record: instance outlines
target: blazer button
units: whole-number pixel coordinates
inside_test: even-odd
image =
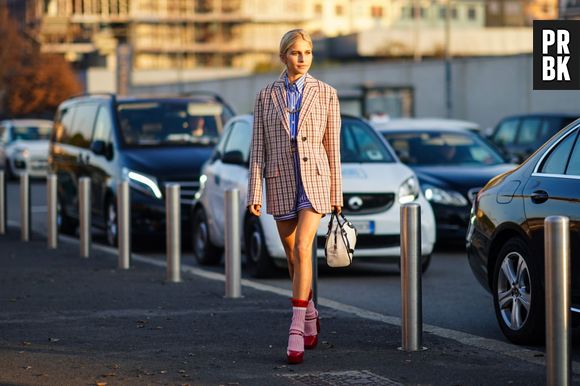
[[[307,139],[307,137],[302,137],[302,141],[306,141]]]
[[[305,157],[303,159],[304,162],[308,161],[308,159],[309,158]]]

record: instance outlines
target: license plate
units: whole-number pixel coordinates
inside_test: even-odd
[[[351,221],[351,222],[358,232],[358,234],[374,234],[375,230],[375,225],[374,221]]]

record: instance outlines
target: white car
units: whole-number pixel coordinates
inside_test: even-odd
[[[344,204],[343,212],[359,231],[354,260],[396,263],[400,262],[400,207],[402,203],[415,202],[421,204],[423,270],[427,269],[435,241],[435,222],[432,208],[420,191],[417,179],[412,170],[400,162],[385,140],[381,137],[364,121],[355,117],[343,116],[341,132],[341,152]],[[257,277],[267,277],[275,266],[286,266],[286,259],[273,216],[266,214],[265,199],[261,217],[250,216],[245,206],[248,180],[248,163],[252,133],[253,115],[242,115],[234,118],[228,123],[212,157],[203,165],[199,192],[193,208],[193,248],[196,259],[202,264],[216,264],[220,262],[224,243],[224,227],[225,219],[224,202],[225,190],[239,189],[239,218],[246,257],[246,268],[251,275]],[[330,215],[322,219],[318,232],[318,258],[324,258],[323,245]]]
[[[0,121],[0,166],[5,170],[8,178],[14,178],[26,172],[32,177],[42,177],[47,175],[49,141],[53,122],[49,120],[25,119],[15,119]]]
[[[403,130],[407,129],[412,130],[423,129],[427,128],[432,129],[459,129],[471,131],[477,133],[481,132],[480,126],[477,123],[469,121],[453,119],[437,118],[397,118],[389,120],[372,122],[370,123],[377,131],[390,130]]]

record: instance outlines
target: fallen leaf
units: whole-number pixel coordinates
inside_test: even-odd
[[[28,370],[32,369],[32,367],[30,366],[24,366],[23,369]]]
[[[105,382],[96,382],[96,386],[105,386],[108,384]]]

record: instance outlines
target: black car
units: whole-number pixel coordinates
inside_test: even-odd
[[[427,123],[424,128],[394,129],[385,128],[380,132],[393,148],[403,162],[413,169],[417,176],[424,195],[430,202],[434,212],[437,228],[437,240],[463,241],[467,230],[471,203],[476,194],[492,177],[512,169],[515,165],[506,163],[500,154],[491,147],[477,134],[466,130],[456,129],[429,128]]]
[[[556,133],[579,117],[580,114],[554,113],[536,113],[532,114],[515,115],[504,118],[496,125],[490,138],[493,143],[504,152],[504,156],[517,162],[522,162],[528,157],[546,141]]]
[[[226,122],[233,114],[232,109],[218,97],[207,95],[199,95],[188,97],[157,97],[145,98],[119,97],[109,94],[96,94],[71,98],[60,105],[56,114],[49,152],[49,170],[58,176],[58,220],[60,232],[73,233],[79,223],[78,180],[85,175],[91,179],[92,225],[106,230],[108,243],[114,245],[117,240],[117,216],[116,201],[117,183],[127,180],[131,188],[132,235],[150,235],[163,234],[165,230],[165,219],[164,186],[169,183],[179,183],[181,187],[182,214],[185,223],[188,219],[188,209],[199,187],[200,166],[210,157]]]
[[[573,316],[580,312],[580,225],[580,120],[577,120],[554,136],[531,157],[518,168],[493,179],[479,193],[473,205],[467,239],[467,249],[470,266],[477,279],[493,295],[496,317],[503,333],[511,341],[522,344],[542,342],[544,327],[544,218],[553,215],[569,216],[570,222],[572,301]]]

